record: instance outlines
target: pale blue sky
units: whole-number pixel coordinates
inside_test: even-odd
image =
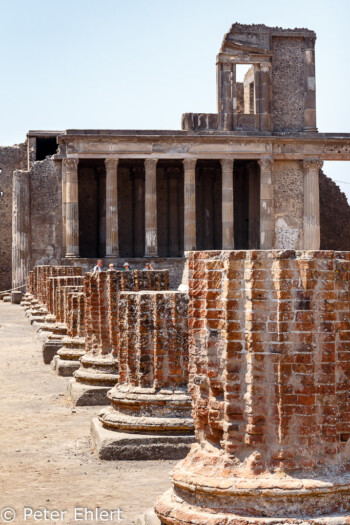
[[[350,107],[348,101],[350,78],[348,67],[348,41],[350,29],[350,0],[239,0],[80,0],[0,0],[0,56],[1,70],[0,99],[0,146],[24,141],[27,130],[42,129],[62,130],[70,128],[157,129],[179,129],[183,112],[216,112],[215,58],[224,34],[233,22],[254,23],[285,27],[308,27],[317,33],[316,54],[317,120],[319,132],[350,132]],[[326,163],[325,170],[332,178],[350,183],[350,163]],[[341,187],[350,196],[350,184]]]

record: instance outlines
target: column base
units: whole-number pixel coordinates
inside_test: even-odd
[[[76,337],[74,338],[64,338],[62,347],[52,361],[51,365],[53,370],[59,375],[67,377],[73,376],[73,373],[80,368],[80,359],[85,353],[85,339]]]
[[[93,445],[99,458],[105,460],[146,460],[169,459],[181,459],[185,457],[195,439],[193,435],[166,435],[157,433],[143,434],[137,433],[119,432],[104,428],[101,422],[98,418],[93,418],[91,424],[91,436]]]
[[[52,360],[57,353],[59,349],[63,346],[62,338],[58,338],[53,335],[52,337],[50,336],[46,339],[42,346],[42,350],[43,358],[45,364],[50,364]]]
[[[107,394],[111,387],[102,386],[85,384],[78,382],[75,378],[71,378],[69,382],[67,392],[72,401],[74,405],[79,406],[102,406],[109,405],[109,400]],[[77,373],[75,371],[74,375]]]
[[[350,523],[350,475],[344,469],[334,467],[320,471],[297,471],[290,474],[278,469],[274,472],[266,471],[257,474],[252,467],[254,460],[258,461],[258,453],[254,452],[241,463],[237,457],[235,461],[221,451],[207,445],[202,447],[197,444],[192,447],[188,456],[176,466],[172,474],[173,488],[160,497],[155,504],[156,513],[163,525],[180,525],[196,523],[196,525],[270,525],[312,525],[344,525]]]
[[[74,372],[80,367],[80,362],[78,361],[66,360],[62,359],[59,355],[55,355],[51,362],[51,367],[56,374],[60,376],[67,377],[72,377]]]
[[[65,256],[66,259],[76,259],[80,258],[80,255],[79,254],[75,254],[67,253]]]

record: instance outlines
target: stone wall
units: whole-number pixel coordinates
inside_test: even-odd
[[[320,187],[320,214],[321,236],[321,249],[334,250],[345,250],[350,251],[350,206],[344,193],[339,188],[335,182],[324,174],[320,169],[319,179]]]
[[[273,117],[274,131],[287,131],[300,130],[303,128],[304,116],[304,52],[305,43],[303,38],[286,38],[280,37],[273,39],[272,78],[273,86]]]
[[[303,221],[304,199],[304,175],[300,161],[275,161],[273,169],[274,173],[275,223],[276,245],[277,249],[298,249],[302,247],[303,239]]]
[[[55,264],[62,256],[62,198],[61,163],[46,158],[44,161],[35,162],[30,172],[30,213],[31,235],[31,265],[42,264]]]
[[[0,287],[0,291],[6,289],[11,289],[12,248],[12,181],[13,171],[19,169],[26,169],[27,158],[26,143],[21,144],[9,147],[0,147],[0,192],[3,192],[3,197],[0,196]]]

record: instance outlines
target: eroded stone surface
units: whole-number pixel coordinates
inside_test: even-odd
[[[189,325],[190,329],[190,366],[189,387],[192,397],[197,443],[172,473],[173,489],[156,501],[156,510],[163,524],[208,523],[234,525],[252,523],[349,523],[350,517],[349,420],[348,395],[350,370],[348,318],[349,314],[348,287],[350,256],[349,252],[238,251],[234,252],[193,252],[189,253],[190,283]]]

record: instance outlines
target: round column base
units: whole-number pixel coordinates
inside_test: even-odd
[[[90,385],[105,386],[111,388],[117,383],[119,377],[118,374],[118,361],[109,355],[105,356],[96,356],[89,354],[85,354],[80,360],[81,364],[80,368],[73,374],[77,382]]]
[[[296,471],[289,474],[282,471],[255,473],[251,466],[258,453],[254,452],[241,463],[238,459],[233,460],[216,449],[208,447],[202,448],[197,443],[186,458],[176,466],[172,474],[173,488],[158,499],[155,504],[156,512],[163,525],[183,525],[187,524],[206,525],[250,525],[265,524],[271,525],[294,524],[325,524],[344,525],[350,523],[350,474],[336,467],[315,471]]]

